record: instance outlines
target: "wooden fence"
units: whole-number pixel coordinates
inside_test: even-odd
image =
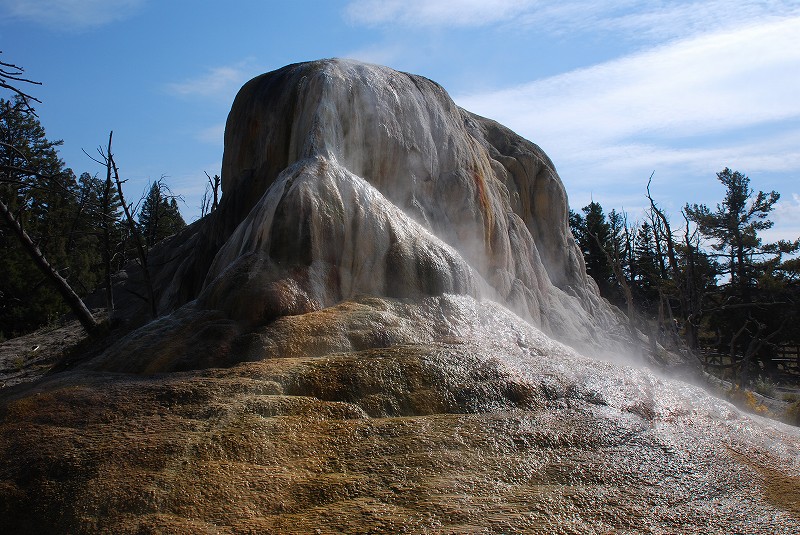
[[[777,356],[773,358],[773,361],[780,372],[795,375],[800,375],[800,347],[797,345],[787,345],[778,347]]]
[[[794,381],[800,380],[800,345],[796,344],[791,344],[778,347],[772,361],[779,376],[786,379]],[[738,365],[741,361],[741,357],[737,358],[735,363],[731,361],[730,355],[726,353],[720,353],[711,349],[701,349],[699,352],[705,368],[711,371],[729,369]],[[763,367],[763,363],[758,361],[758,365]]]

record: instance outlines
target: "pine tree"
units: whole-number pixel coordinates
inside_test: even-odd
[[[684,209],[688,219],[696,223],[701,234],[712,241],[712,247],[720,259],[721,273],[725,279],[710,307],[714,311],[709,326],[718,331],[722,345],[727,349],[732,360],[740,362],[740,378],[743,383],[756,371],[759,360],[768,371],[771,367],[772,345],[786,338],[788,322],[797,317],[797,303],[785,299],[791,295],[789,286],[784,285],[782,291],[775,291],[779,277],[775,277],[776,269],[782,265],[782,256],[800,251],[800,241],[763,244],[759,231],[771,228],[773,223],[767,218],[781,196],[776,192],[753,191],[748,176],[726,168],[716,176],[726,189],[724,198],[714,211],[702,204],[687,205]]]
[[[657,304],[659,298],[658,293],[660,282],[660,273],[652,228],[648,222],[644,221],[638,229],[634,240],[633,261],[631,267],[631,276],[636,297],[643,310],[652,311],[652,307]]]
[[[583,254],[588,276],[592,277],[598,285],[601,295],[608,298],[615,297],[615,286],[613,268],[609,260],[610,256],[613,252],[612,234],[610,225],[606,220],[602,207],[599,203],[593,201],[582,209],[584,216],[571,211],[570,216],[570,223],[574,237]]]
[[[180,214],[176,198],[161,179],[152,184],[142,205],[139,217],[139,224],[148,247],[151,247],[163,239],[176,233],[187,225]]]
[[[6,335],[25,332],[45,323],[66,311],[66,302],[72,308],[82,304],[70,285],[81,282],[87,291],[92,284],[87,262],[72,262],[90,247],[87,242],[77,240],[74,223],[78,210],[79,184],[73,172],[65,168],[55,149],[62,143],[48,140],[43,127],[21,96],[11,102],[0,99],[0,199],[5,223],[0,230],[0,328]],[[90,313],[82,307],[81,314],[85,312],[87,329],[93,324]]]
[[[689,219],[695,222],[703,235],[714,240],[712,247],[728,260],[723,264],[727,267],[725,273],[730,276],[731,284],[744,293],[755,282],[758,259],[769,252],[763,248],[758,232],[773,227],[773,222],[766,219],[781,195],[774,191],[767,194],[760,190],[753,199],[754,190],[749,187],[750,179],[742,173],[726,168],[716,175],[718,179],[726,188],[725,197],[713,212],[705,205],[686,205],[685,210]]]

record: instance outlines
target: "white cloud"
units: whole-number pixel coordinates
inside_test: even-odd
[[[180,82],[167,83],[166,88],[169,93],[179,96],[193,96],[223,99],[229,102],[238,90],[250,77],[253,71],[250,60],[244,60],[233,65],[210,68],[203,74]]]
[[[621,150],[620,145],[647,145],[642,138],[667,146],[682,138],[725,133],[750,127],[800,118],[800,47],[796,46],[800,25],[800,16],[780,21],[680,41],[616,60],[504,90],[481,94],[456,97],[457,103],[470,110],[496,119],[548,148],[556,146],[561,154],[595,151]]]
[[[554,161],[568,189],[573,207],[584,206],[592,196],[608,208],[622,206],[633,211],[633,220],[643,197],[648,175],[655,169],[655,195],[675,215],[684,202],[716,203],[721,195],[713,174],[727,166],[746,172],[754,181],[754,188],[788,193],[795,189],[800,169],[800,47],[796,45],[800,27],[800,16],[681,40],[598,65],[498,91],[455,97],[457,103],[469,110],[495,119],[542,146]],[[776,215],[769,239],[796,237],[798,215],[789,202]]]
[[[653,2],[649,0],[352,0],[345,9],[345,15],[351,22],[370,26],[451,27],[478,27],[510,22],[515,28],[533,27],[539,32],[563,34],[579,31],[611,31],[638,39],[671,38],[685,36],[706,31],[710,28],[724,28],[736,24],[777,16],[787,16],[800,12],[796,0],[675,0],[668,2]]]
[[[144,4],[145,0],[0,0],[0,7],[9,18],[25,20],[51,27],[68,31],[73,31],[100,26],[128,17]]]
[[[538,2],[534,0],[354,0],[348,4],[345,10],[347,18],[354,22],[369,25],[395,24],[421,26],[481,26],[510,19],[525,12]]]
[[[687,37],[715,30],[722,30],[740,25],[800,14],[800,7],[795,0],[675,0],[668,2],[653,2],[649,0],[574,0],[562,2],[541,2],[521,17],[519,24],[535,27],[540,30],[560,34],[582,31],[596,32],[605,31],[630,39],[652,41]]]
[[[725,139],[708,140],[689,147],[674,147],[667,144],[621,143],[572,152],[564,155],[572,164],[612,173],[608,178],[613,181],[613,172],[620,171],[631,172],[643,169],[664,169],[668,167],[679,168],[688,174],[695,175],[719,171],[724,166],[747,170],[751,173],[783,173],[800,171],[800,129],[786,132],[765,134],[756,140],[734,143]]]
[[[789,241],[793,241],[800,238],[800,194],[796,192],[789,195],[782,195],[780,200],[776,203],[774,211],[770,219],[775,222],[775,226],[761,233],[762,239],[766,242],[773,242],[782,239]]]

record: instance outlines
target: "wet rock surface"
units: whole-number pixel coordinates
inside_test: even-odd
[[[608,335],[620,330],[619,321],[586,274],[581,255],[569,231],[566,193],[552,163],[540,148],[498,124],[458,108],[439,85],[422,77],[348,60],[323,60],[284,67],[251,80],[239,91],[227,121],[222,173],[223,194],[220,208],[153,252],[153,276],[162,314],[196,300],[201,310],[215,310],[240,324],[259,325],[279,317],[318,310],[364,294],[415,298],[448,293],[497,300],[559,339],[584,347],[614,346]],[[140,277],[133,272],[122,295],[144,295]],[[145,305],[123,307],[118,315],[126,320],[146,312]]]
[[[0,526],[19,533],[800,533],[800,435],[795,428],[744,414],[700,389],[627,364],[617,339],[620,326],[613,308],[600,299],[567,229],[566,193],[542,150],[497,124],[457,108],[441,87],[424,78],[350,61],[329,60],[290,66],[252,80],[238,94],[227,125],[220,208],[153,251],[153,274],[162,317],[143,323],[140,303],[125,302],[116,317],[141,326],[76,354],[38,382],[0,389]],[[140,282],[132,270],[125,285],[134,291]]]

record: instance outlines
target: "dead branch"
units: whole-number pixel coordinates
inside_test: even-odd
[[[137,253],[139,258],[148,295],[148,300],[150,304],[150,310],[153,318],[157,317],[157,308],[147,260],[147,254],[144,248],[140,233],[132,215],[130,207],[125,200],[122,187],[123,182],[119,177],[119,172],[113,157],[111,147],[113,134],[113,130],[109,135],[108,149],[104,157],[106,161],[107,171],[109,174],[113,173],[118,192],[119,198],[137,249]]]
[[[29,101],[41,103],[40,100],[25,92],[17,87],[18,84],[23,84],[42,85],[41,82],[34,81],[27,78],[23,77],[24,69],[14,64],[0,61],[0,87],[12,91],[22,99],[27,110],[35,115],[34,109],[30,106]]]
[[[25,231],[5,204],[0,199],[0,213],[8,226],[16,235],[23,247],[43,274],[52,282],[75,314],[88,334],[92,335],[96,332],[98,325],[91,313],[78,295],[72,289],[69,284],[47,260],[39,248]]]

